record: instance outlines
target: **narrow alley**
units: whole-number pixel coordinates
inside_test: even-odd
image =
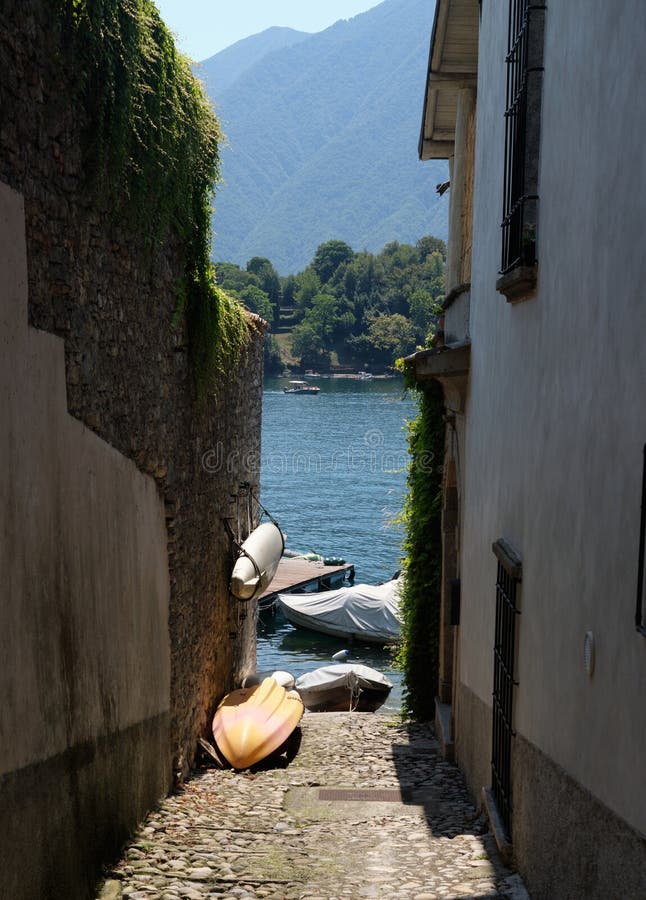
[[[485,820],[472,806],[458,769],[441,758],[433,731],[428,725],[404,724],[383,714],[306,714],[301,724],[302,742],[293,760],[242,774],[211,767],[200,768],[179,792],[167,799],[148,818],[103,887],[100,900],[159,898],[170,900],[224,897],[319,900],[366,898],[430,900],[437,898],[481,900],[498,897],[522,900],[528,896],[519,877],[502,864]]]

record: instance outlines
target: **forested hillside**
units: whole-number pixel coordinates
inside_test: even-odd
[[[344,242],[335,238],[319,246],[309,264],[297,274],[281,277],[269,259],[260,257],[251,258],[244,269],[229,262],[216,263],[216,280],[229,293],[234,295],[251,310],[260,314],[270,323],[265,360],[267,372],[280,372],[286,364],[325,371],[331,367],[366,368],[382,371],[393,366],[396,359],[414,351],[417,345],[424,344],[433,326],[444,290],[445,243],[437,238],[425,236],[414,245],[390,242],[377,255],[366,251],[356,252]]]
[[[434,186],[448,177],[444,161],[419,162],[417,152],[433,5],[429,0],[387,0],[375,8],[282,49],[267,53],[224,90],[210,89],[229,144],[222,154],[223,183],[216,194],[214,258],[243,264],[255,255],[269,258],[280,274],[304,268],[320,244],[333,238],[343,240],[350,246],[375,252],[390,240],[413,243],[429,232],[445,238],[448,197],[438,197]]]
[[[285,27],[273,27],[239,41],[200,63],[196,69],[196,73],[204,82],[211,97],[217,98],[247,70],[259,62],[269,53],[286,48],[307,38],[310,34]]]

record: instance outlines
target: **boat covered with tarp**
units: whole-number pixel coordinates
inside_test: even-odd
[[[392,684],[385,675],[374,669],[365,665],[356,663],[347,663],[321,667],[296,679],[296,689],[300,696],[306,709],[313,712],[351,711],[364,712],[373,712],[380,708],[386,700],[392,688]]]
[[[380,585],[360,584],[331,591],[306,594],[277,594],[278,606],[287,620],[296,627],[312,630],[344,639],[383,644],[398,642],[401,634],[400,595],[401,579],[397,578]]]

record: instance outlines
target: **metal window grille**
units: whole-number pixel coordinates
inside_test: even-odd
[[[501,270],[503,274],[520,265],[533,265],[535,260],[538,201],[537,187],[541,84],[542,77],[543,18],[545,6],[535,4],[528,0],[509,0],[508,42],[506,61],[507,69],[502,237],[502,257]]]
[[[643,452],[644,456],[643,462],[642,483],[641,514],[639,547],[638,568],[637,601],[635,622],[637,630],[646,637],[646,613],[643,600],[645,573],[646,517],[646,446],[645,444]]]
[[[492,793],[501,819],[511,840],[512,800],[511,766],[513,730],[513,698],[515,685],[516,621],[519,614],[517,603],[517,593],[521,578],[521,561],[503,540],[499,540],[492,547],[498,558],[496,586],[496,609],[494,655],[493,715],[492,740]]]

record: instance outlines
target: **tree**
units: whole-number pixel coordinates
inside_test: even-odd
[[[346,298],[352,302],[355,316],[355,325],[352,332],[357,336],[367,327],[364,316],[367,310],[380,306],[384,290],[384,276],[383,267],[379,258],[370,253],[364,251],[355,255],[354,259],[346,266],[344,282],[354,289],[352,293],[346,290]]]
[[[410,319],[415,328],[418,341],[424,342],[429,332],[431,326],[435,318],[439,312],[439,307],[432,296],[427,291],[418,288],[411,296],[409,301]]]
[[[272,334],[266,334],[263,351],[264,365],[264,370],[266,374],[279,374],[283,369],[283,362],[282,357],[277,339]]]
[[[384,261],[385,266],[389,269],[397,268],[402,269],[406,269],[419,262],[419,253],[417,249],[409,244],[402,244],[396,241],[392,241],[383,248],[381,255]]]
[[[310,306],[306,311],[303,323],[315,331],[326,349],[332,349],[335,340],[352,331],[355,321],[352,304],[344,298],[340,299],[333,294],[319,293],[312,299]]]
[[[447,250],[445,242],[433,236],[425,236],[417,240],[416,247],[419,252],[422,261],[431,254],[437,252],[440,254],[441,259],[445,262],[446,260]]]
[[[217,263],[218,282],[272,325],[280,324],[280,331],[291,331],[292,352],[308,365],[324,365],[324,357],[334,350],[343,363],[387,365],[425,342],[437,315],[437,308],[445,293],[445,243],[434,237],[425,235],[415,245],[392,240],[376,255],[365,250],[356,253],[343,241],[334,239],[321,244],[317,249],[310,265],[299,273],[280,278],[269,259],[258,256],[249,259],[245,270],[231,263]],[[278,366],[279,353],[272,347],[272,365]]]
[[[274,315],[275,311],[268,295],[257,286],[249,285],[238,294],[239,298],[249,310],[259,315],[271,325],[274,320]]]
[[[258,279],[259,285],[268,296],[271,302],[274,306],[279,307],[281,302],[281,286],[280,277],[269,260],[262,257],[253,257],[248,261],[246,266],[247,272],[252,274]]]
[[[322,284],[327,284],[332,278],[342,264],[350,262],[354,256],[354,252],[351,247],[344,242],[339,240],[331,240],[317,247],[314,258],[312,262],[312,267],[319,278]]]
[[[282,280],[282,302],[284,307],[293,307],[295,304],[295,300],[298,284],[294,275],[290,275]]]
[[[225,262],[215,262],[216,278],[217,282],[222,288],[230,293],[238,294],[246,287],[250,285],[260,287],[260,283],[257,277],[251,273],[244,271],[236,264]]]
[[[425,288],[433,297],[435,301],[444,296],[445,292],[445,265],[444,260],[439,251],[434,251],[426,257],[421,267],[421,280]]]
[[[407,355],[415,350],[415,331],[411,322],[401,314],[393,314],[391,315],[376,315],[371,319],[368,330],[368,338],[375,349],[382,357],[386,357],[394,363],[397,358]]]
[[[320,290],[321,286],[320,280],[312,268],[310,266],[296,276],[297,288],[296,287],[295,300],[297,305],[303,312],[310,306],[313,299]]]
[[[324,350],[324,344],[322,338],[315,328],[308,324],[303,323],[293,328],[291,339],[291,347],[293,355],[306,362],[316,359]]]

